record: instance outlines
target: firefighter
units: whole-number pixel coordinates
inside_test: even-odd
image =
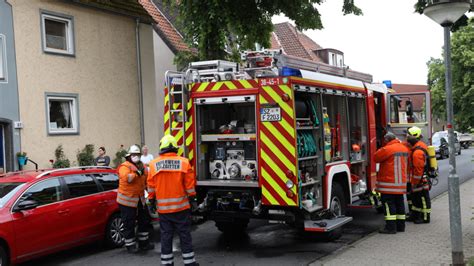
[[[385,146],[377,150],[375,154],[375,162],[380,164],[380,169],[377,175],[376,187],[376,191],[381,193],[381,197],[386,223],[384,228],[379,231],[380,233],[387,234],[394,234],[397,232],[405,232],[405,212],[404,195],[406,191],[407,169],[409,149],[398,140],[394,134],[389,132],[384,136],[386,144]]]
[[[425,172],[427,165],[427,145],[421,140],[422,136],[422,130],[418,127],[414,126],[408,129],[407,140],[411,147],[410,157],[410,165],[409,169],[410,181],[412,189],[412,206],[411,215],[409,220],[417,224],[426,223],[430,223],[431,203],[429,192],[430,186]]]
[[[161,263],[164,265],[174,265],[173,258],[172,242],[175,230],[179,234],[181,246],[183,261],[185,265],[196,265],[192,244],[191,229],[191,206],[190,201],[193,201],[195,194],[195,180],[194,173],[190,165],[189,160],[177,155],[178,148],[177,143],[174,137],[170,135],[165,135],[160,142],[160,155],[149,163],[150,170],[147,181],[148,185],[149,201],[156,207],[160,217],[161,243]]]
[[[119,186],[117,196],[117,201],[119,205],[121,216],[124,226],[124,231],[125,245],[129,253],[136,253],[140,250],[149,250],[154,249],[154,244],[149,242],[149,234],[148,229],[150,226],[150,219],[146,205],[144,194],[146,187],[147,170],[140,161],[140,148],[136,145],[131,145],[125,157],[127,160],[118,167],[119,181]],[[137,245],[135,232],[136,220],[138,224],[138,248]]]

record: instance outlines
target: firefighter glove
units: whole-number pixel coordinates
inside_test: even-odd
[[[154,199],[149,199],[148,204],[148,206],[151,212],[154,212],[152,213],[156,212],[156,199],[152,198]]]

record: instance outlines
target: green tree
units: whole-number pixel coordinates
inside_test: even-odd
[[[470,18],[467,26],[460,28],[452,34],[451,46],[452,72],[453,106],[455,124],[456,129],[460,131],[466,131],[470,128],[474,127],[474,45],[474,18]],[[428,85],[432,93],[432,110],[434,114],[440,117],[446,117],[445,73],[444,60],[432,58],[427,64],[429,69],[428,76]]]
[[[253,49],[256,42],[265,47],[270,47],[270,35],[273,29],[272,16],[282,14],[295,21],[296,26],[299,30],[314,29],[322,29],[323,27],[317,7],[325,0],[209,0],[205,1],[187,0],[176,1],[164,0],[165,4],[177,6],[179,13],[179,26],[184,33],[184,37],[196,53],[186,53],[178,55],[175,61],[178,65],[182,65],[182,61],[193,59],[205,60],[218,59],[236,59],[238,50],[247,49]],[[343,0],[342,11],[343,15],[350,14],[361,15],[362,11],[355,5],[353,0]]]

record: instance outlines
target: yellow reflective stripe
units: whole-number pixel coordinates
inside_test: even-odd
[[[275,173],[281,179],[283,183],[286,183],[288,180],[285,173],[275,164],[265,152],[266,151],[261,150],[261,156],[262,158]]]
[[[247,88],[252,88],[253,86],[246,80],[239,80],[239,81],[242,85],[244,88],[249,89]]]
[[[281,100],[277,100],[281,97],[269,86],[264,86],[262,87],[271,98],[277,102],[282,109],[291,117],[289,118],[293,118],[293,111],[291,107],[285,102]]]
[[[262,168],[262,175],[264,178],[270,185],[280,196],[286,203],[288,205],[296,205],[296,203],[291,199],[286,196],[286,193],[275,181],[265,170],[266,169]]]
[[[222,82],[231,90],[233,90],[237,88],[233,82],[229,81],[224,81],[226,82]]]
[[[290,96],[292,96],[292,91],[290,87],[286,85],[279,85],[279,86],[284,92],[285,93],[289,95]]]
[[[405,220],[406,219],[406,215],[396,215],[397,220]]]
[[[295,172],[295,166],[293,162],[289,161],[287,157],[282,154],[279,150],[271,141],[262,131],[260,136],[262,142],[269,147],[269,149],[284,163],[287,168],[293,172]]]
[[[287,122],[286,120],[282,119],[280,122],[280,123],[288,133],[289,133],[291,137],[294,137],[295,131],[294,132],[294,127]]]
[[[212,87],[211,91],[215,91],[220,89],[224,83],[223,82],[219,82],[217,83]]]
[[[197,90],[199,92],[204,91],[208,84],[210,83],[207,82],[203,82],[205,83],[201,83]]]
[[[385,203],[386,211],[386,216],[390,216],[390,210],[388,204],[389,203]]]
[[[396,215],[387,215],[386,217],[385,215],[385,220],[389,221],[396,220],[397,220],[397,219]]]
[[[186,145],[189,146],[191,143],[193,139],[193,133],[190,133],[188,137],[187,135],[186,141]]]
[[[428,219],[427,214],[428,216],[428,212],[426,211],[428,211],[425,197],[423,196],[421,197],[422,203],[422,207],[421,211],[423,214],[423,219],[426,220]]]
[[[279,205],[278,202],[271,194],[266,188],[265,186],[262,186],[262,193],[265,198],[269,201],[271,205]]]
[[[294,154],[295,152],[295,148],[293,144],[291,143],[279,133],[279,132],[271,123],[265,122],[266,123],[262,123],[272,134],[290,153],[290,154]]]

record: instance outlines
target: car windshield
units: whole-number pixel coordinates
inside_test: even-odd
[[[6,202],[20,189],[26,184],[24,183],[19,182],[15,182],[7,183],[9,182],[5,183],[0,183],[0,208],[3,207]]]

